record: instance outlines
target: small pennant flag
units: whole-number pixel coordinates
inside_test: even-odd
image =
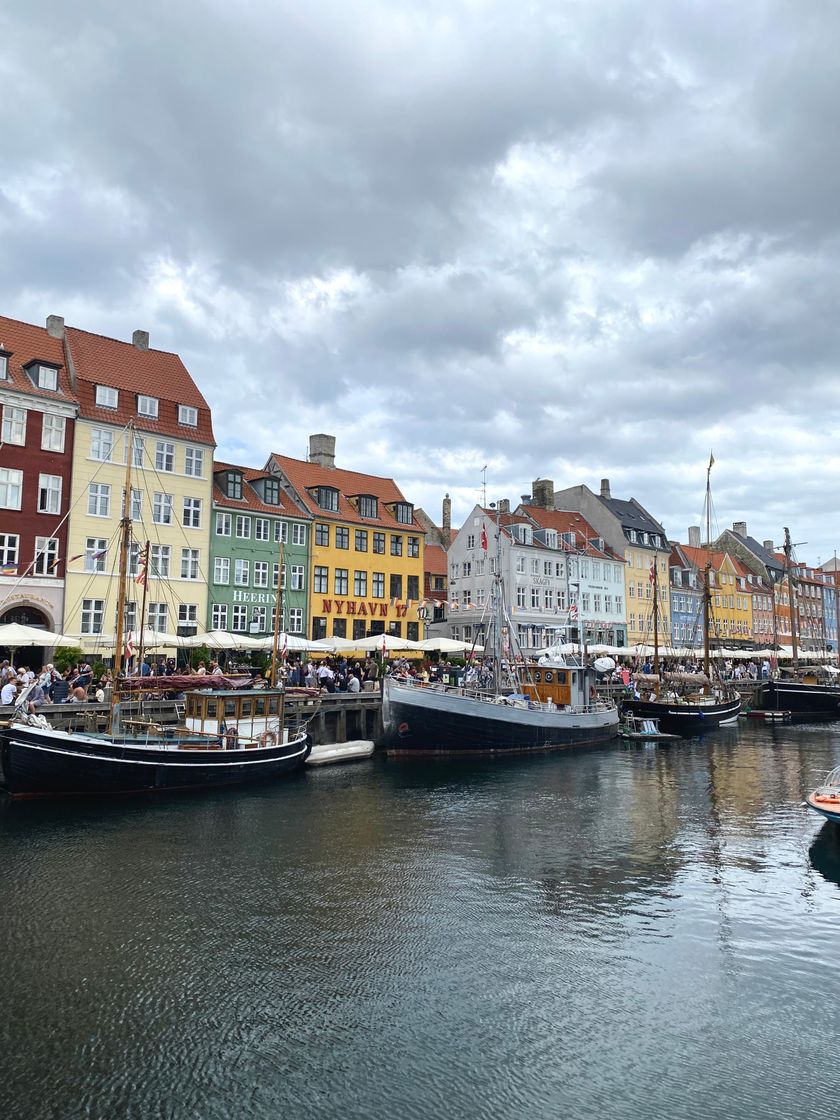
[[[129,660],[134,655],[133,644],[133,632],[129,629],[125,644],[125,655]]]
[[[85,553],[81,553],[83,554],[78,554],[70,557],[67,563],[71,563],[84,557]]]
[[[95,551],[91,553],[91,559],[96,560],[102,557],[106,554],[108,550],[107,548],[103,548]]]
[[[16,575],[18,571],[18,565],[14,564],[4,564],[0,569],[0,574],[5,575]]]
[[[139,585],[148,586],[148,551],[144,549],[139,552],[139,568],[137,576],[135,578],[135,583]]]
[[[709,465],[708,469],[711,470],[715,462],[715,460],[712,452],[710,452],[710,456]]]

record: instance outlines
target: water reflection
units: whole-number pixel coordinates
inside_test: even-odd
[[[529,1116],[698,1117],[829,1115],[807,1090],[835,1054],[831,1024],[813,1018],[814,1000],[840,998],[840,980],[824,970],[835,940],[840,851],[837,833],[801,808],[802,793],[840,757],[838,730],[745,726],[700,741],[497,761],[384,760],[306,774],[278,786],[114,804],[0,804],[0,911],[4,916],[4,1062],[0,1114],[18,1117],[258,1117],[349,1118]]]
[[[809,854],[812,866],[820,873],[827,882],[840,886],[840,828],[833,822],[825,821],[809,850]]]

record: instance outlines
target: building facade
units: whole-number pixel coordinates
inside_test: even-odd
[[[206,622],[208,629],[261,636],[274,633],[278,578],[282,589],[280,630],[303,636],[308,616],[310,517],[280,485],[279,480],[269,472],[218,462],[213,467],[214,478],[210,544],[210,581]]]
[[[308,462],[273,453],[265,469],[279,479],[281,487],[313,520],[310,550],[308,638],[335,637],[354,639],[385,633],[414,640],[421,638],[419,611],[424,578],[424,530],[415,516],[414,508],[392,479],[340,469],[335,466],[335,437],[324,434],[310,436]]]
[[[85,652],[98,652],[106,643],[99,636],[115,634],[118,590],[118,547],[126,481],[126,462],[131,454],[131,513],[134,537],[130,555],[130,571],[138,573],[148,543],[145,625],[157,631],[191,633],[206,619],[214,438],[209,407],[177,355],[150,349],[146,332],[135,331],[132,343],[126,343],[67,327],[64,346],[75,373],[79,410],[74,446],[64,631],[77,636]],[[134,583],[126,607],[125,630],[136,631],[141,623],[142,590]]]
[[[624,570],[627,629],[627,646],[651,644],[653,640],[653,588],[658,590],[657,628],[660,642],[670,643],[671,637],[669,571],[670,549],[664,529],[636,499],[623,500],[612,498],[609,479],[603,479],[598,496],[585,485],[568,488],[554,493],[554,504],[557,509],[571,509],[580,512],[598,533],[625,562]],[[656,580],[649,578],[655,570]]]
[[[672,546],[669,567],[671,634],[671,643],[675,648],[700,651],[704,646],[704,624],[702,575],[693,559],[688,556],[684,546],[677,542],[671,542]]]
[[[62,320],[50,316],[44,329],[0,316],[0,411],[3,420],[0,435],[0,623],[16,622],[60,632],[64,622],[65,573],[67,554],[67,518],[71,497],[71,481],[75,420],[79,408],[64,353]]]

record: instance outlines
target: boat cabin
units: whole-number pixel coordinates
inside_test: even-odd
[[[586,695],[585,682],[586,671],[579,666],[528,665],[527,675],[523,674],[520,690],[528,699],[543,702],[551,701],[559,707],[584,705],[594,701],[594,696]]]
[[[284,728],[284,690],[262,689],[256,690],[206,691],[200,690],[188,693],[185,698],[185,723],[188,730],[207,735],[223,735],[234,729],[239,738],[260,739],[274,737],[274,742],[279,742],[281,732]]]

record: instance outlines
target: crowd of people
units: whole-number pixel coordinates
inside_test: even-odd
[[[15,704],[19,695],[31,685],[26,701],[29,709],[32,713],[45,704],[83,703],[91,699],[104,700],[106,690],[112,683],[111,671],[106,669],[95,681],[91,664],[83,660],[61,671],[49,662],[37,673],[26,665],[16,667],[7,659],[0,662],[0,703],[7,705]]]

